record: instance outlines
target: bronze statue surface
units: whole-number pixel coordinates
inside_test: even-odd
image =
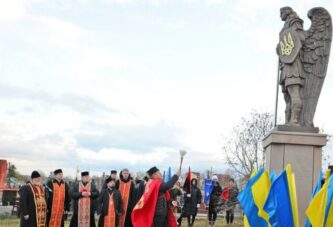
[[[291,7],[283,7],[280,11],[281,20],[285,22],[279,36],[279,42],[277,46],[277,51],[280,61],[280,76],[279,83],[280,83],[286,104],[285,117],[285,125],[292,126],[314,127],[313,120],[323,83],[326,76],[332,37],[332,22],[330,14],[324,8],[318,7],[312,9],[307,13],[312,22],[311,26],[308,31],[303,29],[303,21]]]

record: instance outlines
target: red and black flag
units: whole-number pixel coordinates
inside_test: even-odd
[[[183,186],[184,191],[186,191],[186,193],[191,193],[191,173],[190,166]]]

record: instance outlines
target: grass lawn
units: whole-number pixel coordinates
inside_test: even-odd
[[[19,227],[19,219],[15,217],[9,217],[1,216],[0,219],[0,227]],[[243,225],[242,219],[238,218],[236,218],[234,224],[232,225],[227,225],[225,221],[220,217],[219,217],[215,226],[218,227],[232,226],[235,227],[242,227]],[[197,227],[206,227],[207,225],[207,220],[203,219],[197,219],[194,226]],[[187,227],[187,220],[184,218],[182,226]],[[65,223],[65,227],[68,227],[69,225],[69,221],[68,221]]]

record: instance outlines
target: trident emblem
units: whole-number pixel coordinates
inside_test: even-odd
[[[295,45],[290,32],[289,31],[287,38],[285,34],[283,38],[283,43],[281,40],[280,43],[281,51],[281,55],[287,55],[289,56],[291,54],[293,49]]]

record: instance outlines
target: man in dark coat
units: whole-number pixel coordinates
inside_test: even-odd
[[[111,170],[110,175],[110,177],[116,180],[117,180],[117,170]],[[107,186],[106,179],[104,183],[103,182],[102,190],[107,189]]]
[[[61,169],[54,170],[54,179],[50,180],[46,185],[47,205],[47,219],[48,227],[64,227],[64,212],[70,212],[70,203],[71,199],[69,193],[69,186],[63,179],[63,173]]]
[[[140,199],[144,193],[145,191],[145,187],[147,183],[149,180],[148,176],[145,176],[142,180],[138,180],[136,181],[135,190],[135,203],[133,204],[136,204]]]
[[[111,227],[115,226],[118,227],[119,225],[119,217],[122,215],[123,211],[123,204],[120,192],[116,189],[115,188],[115,179],[111,177],[108,177],[105,181],[107,185],[107,189],[103,190],[98,200],[99,206],[100,211],[99,212],[100,216],[98,224],[98,227]]]
[[[70,194],[74,202],[73,205],[73,216],[71,220],[70,227],[77,227],[82,225],[84,226],[95,227],[95,220],[94,216],[95,210],[95,199],[98,199],[99,193],[94,184],[90,180],[89,173],[90,172],[86,171],[81,173],[82,180],[75,184],[71,189]]]
[[[169,191],[177,181],[181,173],[181,169],[179,169],[178,173],[171,178],[168,182],[164,183],[162,174],[160,172],[155,166],[150,169],[147,172],[151,180],[148,181],[144,195],[141,198],[136,205],[133,211],[132,216],[133,226],[162,227],[176,227],[177,225],[175,218],[169,203],[170,201],[170,196]]]
[[[213,179],[215,183],[210,196],[209,207],[208,211],[209,225],[214,227],[217,216],[217,209],[216,209],[220,202],[220,198],[222,191],[222,189],[218,181],[218,179],[216,175],[215,174],[212,178],[212,181]]]
[[[177,221],[178,221],[179,227],[181,225],[182,217],[187,217],[188,221],[188,225],[191,227],[195,224],[194,223],[197,213],[197,211],[200,206],[202,198],[202,195],[200,190],[197,186],[197,179],[192,179],[191,182],[191,189],[189,193],[185,191],[184,196],[184,207],[182,211],[182,213],[180,217]]]
[[[120,227],[132,227],[131,214],[134,207],[137,201],[135,193],[135,185],[132,179],[128,169],[124,168],[120,173],[120,177],[119,178],[116,182],[115,188],[119,191],[122,197],[124,212],[120,218],[119,223]]]
[[[19,191],[20,199],[20,206],[21,210],[20,225],[22,227],[46,227],[46,213],[47,207],[45,197],[45,192],[43,187],[41,183],[41,179],[40,175],[37,171],[33,171],[31,175],[31,180],[27,182],[27,184],[21,187]]]
[[[154,227],[167,227],[169,226],[168,219],[168,204],[169,206],[165,193],[171,189],[178,180],[180,175],[181,175],[181,170],[179,170],[177,174],[173,175],[173,176],[168,182],[160,184],[159,190],[158,197],[155,209],[154,220]],[[152,180],[157,179],[163,179],[163,177],[159,170],[155,167],[156,168],[153,167],[147,172]]]

